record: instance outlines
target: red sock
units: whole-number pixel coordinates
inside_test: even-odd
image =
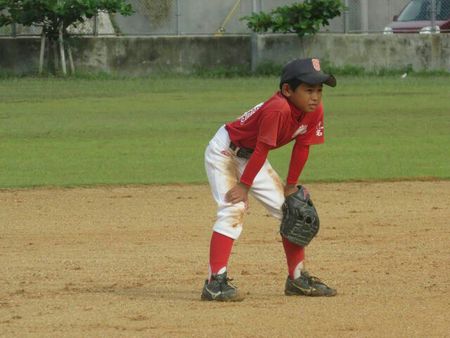
[[[304,255],[305,255],[303,246],[300,246],[290,242],[285,238],[282,235],[282,241],[286,256],[288,268],[289,276],[292,279],[294,279],[294,274],[295,270],[298,266],[304,259]]]
[[[213,232],[211,239],[210,246],[210,261],[209,261],[211,272],[212,274],[216,274],[223,268],[227,266],[228,262],[231,252],[234,241],[232,238],[226,236],[216,232]]]

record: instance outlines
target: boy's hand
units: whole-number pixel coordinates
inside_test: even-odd
[[[248,193],[249,187],[241,183],[237,183],[235,186],[226,193],[225,198],[226,201],[235,204],[241,202],[247,203],[248,201]]]
[[[298,189],[296,185],[288,184],[286,184],[284,188],[284,196],[286,197],[296,192]]]

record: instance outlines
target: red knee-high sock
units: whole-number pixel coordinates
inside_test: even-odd
[[[211,239],[210,246],[210,262],[209,260],[211,274],[216,274],[222,269],[227,267],[228,262],[231,252],[234,241],[232,238],[226,236],[216,232],[213,232]]]
[[[293,280],[296,276],[296,269],[299,269],[299,265],[304,259],[305,254],[304,251],[304,247],[295,244],[290,242],[282,236],[282,240],[284,249],[286,256],[288,268],[289,276]],[[297,275],[299,272],[297,270]]]

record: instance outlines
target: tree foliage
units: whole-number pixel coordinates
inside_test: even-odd
[[[61,26],[65,35],[67,35],[67,28],[72,25],[75,25],[93,17],[100,11],[112,13],[119,13],[123,15],[132,15],[132,7],[123,0],[0,0],[0,27],[6,25],[14,23],[21,24],[25,26],[41,26],[46,37],[51,40],[57,40]]]
[[[285,6],[277,7],[269,13],[262,12],[254,13],[250,16],[243,17],[242,20],[247,20],[247,26],[253,31],[259,33],[269,32],[267,31],[286,33],[297,33],[300,37],[317,33],[321,27],[329,25],[329,20],[335,17],[340,16],[345,7],[340,0],[305,0],[304,2],[300,2]]]

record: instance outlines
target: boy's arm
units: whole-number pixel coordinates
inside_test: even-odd
[[[249,187],[252,185],[254,179],[262,167],[267,158],[270,149],[268,145],[262,142],[258,141],[255,149],[251,156],[243,173],[239,181]]]
[[[245,169],[240,179],[240,182],[227,192],[225,196],[226,201],[233,203],[237,203],[242,201],[246,202],[248,198],[247,194],[252,184],[254,179],[260,170],[267,158],[270,147],[266,144],[262,142],[258,141],[255,149],[249,160]]]
[[[309,154],[309,145],[300,144],[297,141],[294,145],[292,152],[291,157],[287,179],[284,193],[286,197],[287,196],[297,191],[297,186],[298,179],[307,161]]]

